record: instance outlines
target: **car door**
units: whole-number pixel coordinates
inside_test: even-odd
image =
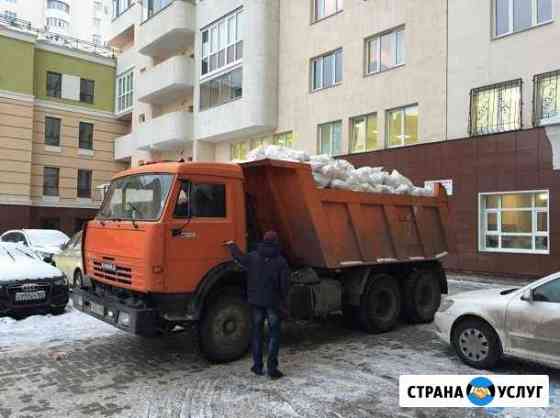
[[[210,176],[197,176],[181,180],[179,189],[174,195],[173,199],[172,217],[166,224],[166,251],[167,285],[177,291],[192,292],[204,276],[211,268],[229,259],[229,253],[223,245],[225,241],[234,239],[235,235],[234,214],[232,209],[233,201],[231,182],[226,179],[221,180]]]
[[[529,288],[533,297],[527,298],[517,293],[508,306],[508,310],[506,318],[507,337],[511,354],[520,357],[539,361],[558,366],[560,365],[560,278],[556,278]],[[527,296],[527,291],[522,294]]]

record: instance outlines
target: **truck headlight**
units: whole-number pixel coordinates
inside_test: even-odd
[[[445,298],[442,302],[438,310],[438,312],[445,312],[449,309],[450,309],[453,304],[454,304],[454,300],[449,298]]]
[[[130,317],[128,313],[126,312],[120,312],[118,316],[118,324],[124,326],[128,327],[130,322]]]

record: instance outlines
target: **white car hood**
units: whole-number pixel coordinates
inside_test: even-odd
[[[4,282],[20,280],[33,280],[60,277],[63,275],[61,271],[53,266],[36,258],[32,258],[13,247],[4,249],[0,246],[0,284]]]
[[[510,287],[478,290],[459,293],[448,297],[450,299],[464,301],[470,300],[474,303],[478,303],[482,300],[489,300],[487,299],[495,300],[501,298],[505,296],[509,296],[515,292],[508,293],[507,295],[501,295],[501,292],[515,288],[515,285]]]

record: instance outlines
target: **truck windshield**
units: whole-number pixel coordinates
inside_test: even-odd
[[[112,181],[102,206],[98,214],[97,218],[102,219],[125,220],[156,220],[160,218],[164,206],[173,181],[173,174],[141,174],[123,177]]]

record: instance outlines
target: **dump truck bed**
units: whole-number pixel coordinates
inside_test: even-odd
[[[246,185],[249,227],[262,233],[268,230],[278,231],[285,255],[293,266],[308,266],[316,268],[338,269],[365,265],[435,259],[445,255],[448,249],[446,234],[448,215],[447,197],[443,188],[437,184],[433,197],[357,192],[332,189],[319,189],[315,184],[309,164],[273,160],[262,160],[242,164]]]

